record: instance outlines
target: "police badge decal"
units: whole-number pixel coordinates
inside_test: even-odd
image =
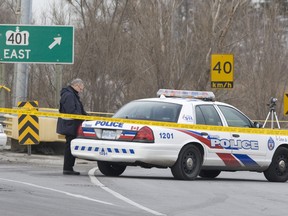
[[[268,141],[268,148],[271,152],[274,148],[275,146],[275,144],[274,140],[270,137]]]

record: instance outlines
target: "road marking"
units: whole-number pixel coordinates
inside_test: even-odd
[[[67,195],[68,196],[69,196],[82,199],[91,201],[99,203],[109,205],[111,205],[116,206],[112,203],[111,203],[95,199],[90,198],[82,195],[77,194],[73,194],[68,192],[63,191],[51,188],[45,187],[38,185],[30,183],[19,181],[17,181],[9,179],[0,178],[0,180],[5,181],[21,184],[33,187],[38,188],[55,192]]]
[[[106,186],[101,183],[95,176],[95,173],[98,169],[98,167],[92,168],[94,169],[89,170],[88,174],[92,183],[101,188],[107,192],[111,194],[117,198],[129,204],[145,211],[150,213],[154,215],[164,216],[166,214],[163,214],[159,212],[153,210],[139,204],[131,200],[116,192],[112,190]]]

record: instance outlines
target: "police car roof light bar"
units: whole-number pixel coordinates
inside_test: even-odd
[[[158,98],[159,97],[164,95],[166,97],[171,97],[188,98],[199,99],[209,101],[213,101],[215,100],[215,96],[213,92],[207,91],[194,91],[182,90],[164,89],[159,89],[157,93]]]

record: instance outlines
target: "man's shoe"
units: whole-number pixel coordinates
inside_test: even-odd
[[[80,172],[78,172],[71,170],[63,170],[63,174],[66,175],[80,175]]]

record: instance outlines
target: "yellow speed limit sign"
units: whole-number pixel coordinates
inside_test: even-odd
[[[227,89],[233,88],[234,67],[234,56],[231,54],[212,54],[211,57],[211,88],[229,88]]]
[[[288,92],[284,93],[284,115],[288,115],[288,93],[286,93]]]

